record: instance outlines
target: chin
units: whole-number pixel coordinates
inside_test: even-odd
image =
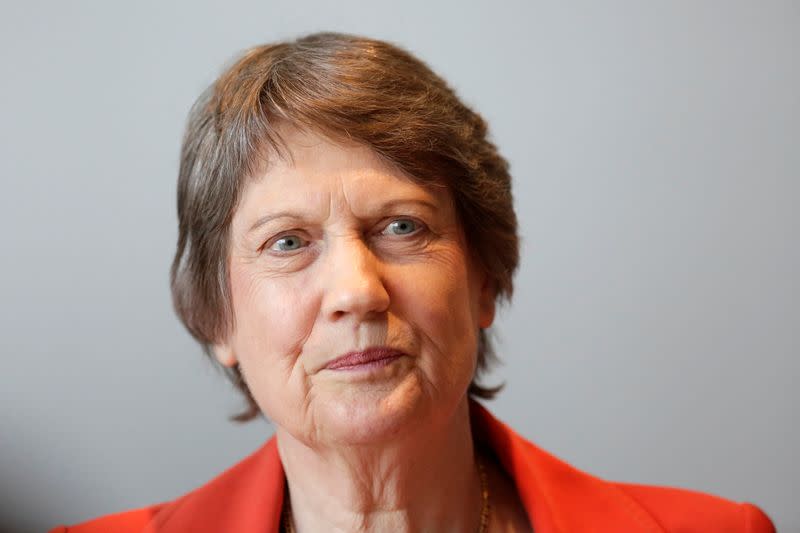
[[[406,434],[422,424],[431,415],[427,411],[432,407],[418,382],[413,379],[402,382],[391,388],[379,387],[372,388],[358,387],[339,391],[326,398],[318,407],[316,418],[325,438],[331,442],[352,445],[379,444],[388,441],[396,441],[398,435]]]

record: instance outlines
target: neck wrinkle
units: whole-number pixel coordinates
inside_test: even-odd
[[[451,416],[438,423],[417,426],[390,445],[382,445],[373,450],[363,446],[327,448],[321,452],[310,448],[279,428],[276,433],[279,452],[287,479],[295,531],[299,533],[306,531],[438,531],[442,530],[473,531],[479,522],[482,497],[471,431],[468,401],[466,395]]]

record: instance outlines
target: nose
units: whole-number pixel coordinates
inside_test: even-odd
[[[325,281],[322,311],[330,320],[340,320],[348,316],[360,320],[387,311],[390,299],[383,280],[379,260],[364,242],[359,238],[346,238],[332,245],[328,250],[329,259],[325,263]]]

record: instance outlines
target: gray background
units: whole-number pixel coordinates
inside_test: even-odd
[[[0,26],[2,85],[0,96],[0,235],[2,239],[0,421],[0,522],[10,531],[31,531],[176,497],[209,479],[257,447],[272,431],[263,421],[239,428],[225,420],[240,401],[172,315],[167,273],[177,233],[174,200],[178,149],[187,108],[227,61],[250,45],[322,29],[361,33],[401,43],[430,63],[490,122],[493,136],[512,164],[524,249],[515,302],[499,316],[499,351],[506,363],[493,374],[508,387],[490,408],[524,435],[582,469],[613,479],[688,487],[759,504],[783,531],[800,531],[797,389],[800,315],[797,203],[800,193],[800,5],[796,2],[588,2],[580,4],[432,2],[184,2],[4,2]]]

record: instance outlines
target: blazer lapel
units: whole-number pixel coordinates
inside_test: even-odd
[[[209,483],[162,508],[144,532],[149,533],[216,533],[225,532],[248,533],[273,533],[278,531],[283,501],[285,477],[278,453],[276,440],[274,436],[257,451]]]
[[[482,441],[492,449],[504,468],[515,483],[535,533],[634,532],[663,533],[663,528],[636,502],[611,483],[578,470],[523,438],[493,416],[481,404],[471,401],[471,416],[475,438]]]

